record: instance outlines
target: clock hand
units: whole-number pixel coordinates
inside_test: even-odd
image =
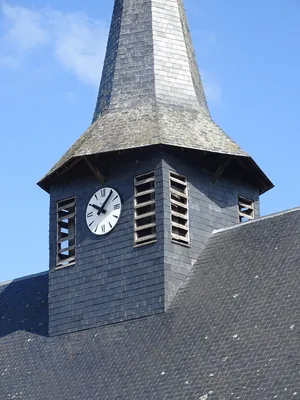
[[[106,210],[104,208],[109,200],[113,193],[112,189],[102,205],[100,209],[99,211],[98,209],[98,214],[99,216],[101,212],[107,213],[106,212]]]
[[[102,211],[105,215],[106,211],[107,210],[102,210],[102,207],[98,206],[94,204],[89,204],[90,206],[94,208],[98,211],[98,214],[99,216]]]

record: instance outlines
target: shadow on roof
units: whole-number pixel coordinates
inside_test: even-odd
[[[30,277],[13,281],[4,286],[0,286],[0,338],[17,331],[25,331],[43,336],[48,336],[48,274],[41,274]]]

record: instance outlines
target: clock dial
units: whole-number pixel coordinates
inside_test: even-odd
[[[110,232],[116,225],[119,219],[121,214],[122,206],[121,199],[117,191],[112,188],[106,187],[98,190],[91,198],[87,206],[86,211],[86,222],[88,227],[94,234],[99,235],[104,235]]]

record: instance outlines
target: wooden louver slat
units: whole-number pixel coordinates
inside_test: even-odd
[[[148,184],[155,181],[155,177],[153,176],[143,179],[139,180],[136,179],[135,182],[135,187],[146,184]]]
[[[187,213],[183,213],[177,212],[173,210],[172,211],[172,216],[179,218],[188,220],[186,214]]]
[[[253,202],[252,204],[248,204],[241,202],[239,202],[239,207],[242,208],[246,208],[251,210],[255,209],[254,208]]]
[[[137,209],[142,208],[147,206],[151,206],[155,204],[155,200],[151,200],[149,201],[148,201],[141,203],[135,205],[136,210]]]
[[[70,251],[75,249],[75,245],[71,246],[70,246],[66,248],[62,248],[58,250],[58,254],[61,254],[66,252],[70,252]]]
[[[183,197],[181,198],[187,199],[187,195],[184,193],[180,192],[177,190],[171,187],[171,193],[175,195],[176,196]]]
[[[189,243],[189,242],[188,238],[184,237],[184,236],[173,233],[172,234],[172,239],[175,241],[180,243],[183,242],[187,244]]]
[[[146,191],[138,192],[136,193],[136,197],[139,197],[147,195],[155,192],[155,190],[153,187],[152,189],[144,190]]]
[[[155,211],[150,211],[150,212],[139,215],[137,215],[135,216],[135,220],[138,221],[138,220],[150,217],[155,216],[156,212],[155,214]]]
[[[149,234],[151,235],[144,236],[136,239],[135,241],[137,244],[139,243],[148,244],[151,240],[151,242],[156,239],[156,234]]]
[[[63,220],[71,219],[75,217],[75,213],[69,214],[66,213],[65,215],[58,218],[58,222],[65,221]]]
[[[170,176],[170,181],[172,182],[179,183],[177,184],[185,186],[186,184],[186,180],[179,179],[178,177],[176,178],[174,174],[171,173]]]
[[[57,211],[67,210],[73,207],[75,207],[75,202],[73,202],[75,201],[71,202],[65,205],[63,205],[57,208]]]
[[[58,269],[66,266],[67,263],[67,266],[74,265],[75,263],[75,256],[72,257],[68,257],[70,258],[63,259],[57,263],[57,267],[56,268]]]
[[[189,228],[186,226],[176,222],[172,222],[172,226],[175,227],[176,227],[183,230],[188,231]]]
[[[65,241],[69,241],[74,239],[75,237],[75,235],[67,236],[69,234],[61,233],[60,234],[61,237],[60,237],[57,242],[59,243],[63,243]]]
[[[136,227],[136,230],[137,232],[143,230],[155,227],[156,225],[156,223],[154,222],[151,223],[139,226]]]
[[[179,201],[171,198],[171,204],[172,204],[176,205],[185,209],[187,208],[187,205],[186,204]]]
[[[247,219],[253,219],[252,215],[250,214],[244,213],[240,211],[239,214],[240,217]]]

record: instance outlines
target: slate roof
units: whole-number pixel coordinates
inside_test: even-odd
[[[133,2],[129,0],[115,0],[114,8],[100,87],[92,125],[84,133],[43,178],[39,182],[40,186],[46,188],[45,182],[56,172],[72,160],[83,156],[163,144],[242,157],[252,162],[250,156],[221,129],[212,119],[208,108],[182,0],[138,0]],[[267,181],[267,190],[274,187],[255,163],[256,173]]]
[[[113,151],[144,147],[157,144],[163,144],[214,152],[249,157],[228,135],[209,118],[203,115],[197,110],[191,110],[172,106],[160,105],[155,106],[147,106],[121,111],[114,111],[105,114],[94,123],[75,143],[51,170],[47,175],[51,174],[74,157],[96,154]]]
[[[254,221],[214,233],[210,239],[187,280],[166,313],[109,326],[51,338],[46,337],[45,323],[47,319],[47,273],[0,286],[0,399],[61,400],[79,399],[124,400],[180,400],[279,399],[288,400],[300,398],[300,302],[299,279],[300,257],[300,208],[285,213]]]

